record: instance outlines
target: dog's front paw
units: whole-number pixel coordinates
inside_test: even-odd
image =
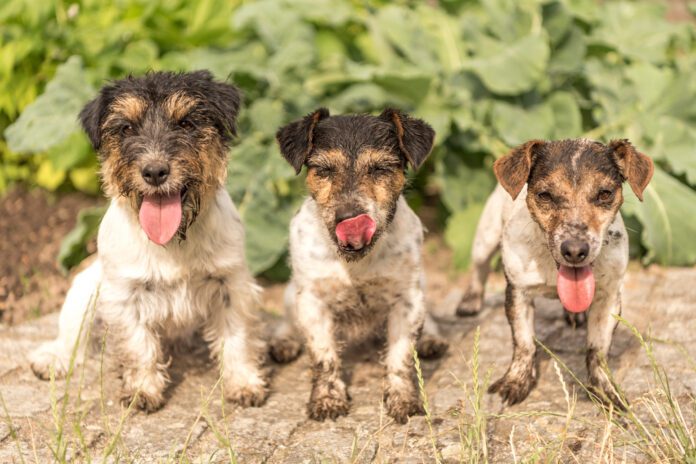
[[[467,292],[463,297],[456,309],[456,315],[460,317],[468,317],[475,316],[479,314],[483,306],[483,295],[479,293],[471,292]]]
[[[138,409],[150,413],[157,411],[165,404],[164,392],[169,381],[166,371],[160,369],[140,368],[126,368],[123,373],[123,385],[121,403],[127,407],[132,404]]]
[[[416,391],[406,391],[390,388],[385,393],[385,404],[388,415],[392,417],[395,421],[401,424],[405,424],[410,416],[415,415],[420,415],[424,414],[424,409]]]
[[[302,343],[294,337],[287,336],[285,337],[281,337],[271,340],[269,350],[271,356],[274,361],[280,363],[288,363],[296,359],[300,354],[302,350]]]
[[[29,355],[29,361],[32,370],[37,377],[42,380],[49,380],[53,370],[54,379],[60,379],[66,376],[70,362],[70,358],[61,354],[61,350],[50,341],[41,345]]]
[[[607,407],[612,404],[618,409],[624,411],[628,408],[628,400],[621,394],[616,386],[607,376],[604,372],[599,372],[594,375],[590,375],[588,392]]]
[[[417,342],[416,349],[419,357],[425,359],[433,359],[441,357],[447,350],[449,346],[449,344],[444,338],[429,334],[423,334]]]
[[[132,403],[134,407],[147,413],[152,413],[162,408],[165,403],[164,397],[161,393],[149,394],[142,391],[133,391],[125,390],[121,398],[121,404],[125,407],[130,407]]]
[[[488,390],[489,393],[498,393],[506,405],[513,405],[519,403],[526,399],[535,384],[536,379],[532,368],[524,370],[512,375],[509,370],[504,376],[490,386]]]
[[[258,407],[263,405],[267,398],[269,393],[268,389],[264,383],[260,383],[253,385],[248,385],[230,388],[226,388],[225,397],[228,400],[243,407]]]
[[[314,385],[308,406],[308,414],[311,419],[319,421],[323,421],[328,418],[334,420],[341,416],[347,415],[350,407],[348,395],[344,385],[338,382],[334,382],[324,385]]]

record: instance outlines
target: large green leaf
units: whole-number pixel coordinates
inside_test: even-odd
[[[696,262],[696,221],[694,221],[694,210],[696,203],[696,192],[665,173],[660,168],[656,168],[653,179],[644,192],[644,202],[640,203],[626,187],[625,192],[626,199],[624,208],[629,215],[635,215],[643,225],[642,237],[644,246],[648,249],[648,254],[645,258],[646,262],[654,261],[661,264],[686,265]]]
[[[432,14],[426,9],[422,9],[418,12],[401,6],[391,5],[380,10],[377,16],[377,20],[381,32],[394,47],[412,63],[432,72],[438,70],[441,66],[437,58],[437,53],[434,47],[436,40],[422,25],[420,15]]]
[[[693,125],[676,118],[665,115],[657,118],[652,117],[645,121],[645,126],[649,128],[649,136],[652,143],[649,149],[649,154],[656,159],[665,161],[675,173],[684,174],[691,185],[696,185],[696,129]]]
[[[491,116],[493,126],[496,130],[498,134],[508,145],[513,146],[518,145],[528,140],[535,138],[545,139],[550,137],[553,131],[554,115],[552,108],[547,105],[539,105],[529,108],[513,105],[501,101],[494,103]]]
[[[79,264],[82,260],[88,256],[86,244],[96,236],[100,222],[106,210],[106,207],[92,207],[81,210],[78,216],[76,226],[62,240],[58,256],[58,261],[62,269],[66,271]]]
[[[61,142],[78,129],[77,116],[83,105],[93,96],[95,91],[88,80],[80,58],[73,55],[67,62],[58,67],[55,77],[49,82],[44,93],[33,103],[24,110],[18,120],[5,130],[5,135],[10,149],[19,153],[31,153],[43,151]]]
[[[464,67],[474,72],[483,82],[490,91],[503,95],[513,95],[530,90],[538,85],[545,73],[549,55],[549,47],[546,39],[541,34],[527,36],[514,43],[506,43],[490,40],[481,41],[478,57],[464,63]]]
[[[625,2],[610,2],[602,6],[602,21],[590,36],[594,41],[611,46],[628,57],[656,63],[664,63],[667,59],[666,51],[675,30],[675,26],[656,19],[664,17],[665,7],[655,2]]]
[[[471,250],[479,218],[483,210],[484,203],[473,203],[466,208],[456,212],[448,219],[445,234],[445,242],[454,250],[453,260],[456,267],[460,269],[467,269],[469,265],[471,256]]]
[[[478,203],[484,203],[496,184],[492,174],[492,170],[484,169],[476,165],[476,158],[472,156],[468,164],[465,159],[450,157],[438,157],[436,164],[436,173],[434,179],[439,185],[443,202],[452,213],[466,209],[470,205]]]

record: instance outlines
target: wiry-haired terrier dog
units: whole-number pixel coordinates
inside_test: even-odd
[[[628,239],[619,209],[623,201],[622,184],[626,180],[640,200],[652,176],[653,164],[649,157],[639,152],[626,140],[618,140],[605,144],[585,139],[557,141],[532,140],[516,148],[495,163],[494,170],[500,185],[488,200],[478,226],[473,248],[474,276],[457,312],[461,315],[474,314],[481,310],[484,286],[493,254],[500,248],[506,277],[505,310],[512,331],[513,349],[512,361],[505,375],[491,386],[489,392],[498,392],[506,403],[515,404],[525,399],[536,382],[534,327],[534,298],[538,296],[558,297],[566,310],[576,314],[587,312],[587,366],[590,388],[598,398],[622,408],[624,403],[606,370],[606,359],[617,322],[614,316],[620,314],[623,277],[628,263]]]
[[[423,226],[402,196],[407,164],[419,168],[431,150],[434,133],[428,124],[394,110],[386,110],[378,117],[363,115],[330,116],[326,109],[319,110],[280,129],[276,135],[283,155],[299,174],[303,164],[308,167],[306,183],[310,194],[292,221],[290,232],[290,251],[293,277],[286,293],[286,313],[290,323],[281,327],[271,345],[271,354],[278,361],[289,361],[298,355],[301,347],[293,329],[298,328],[306,341],[313,367],[313,386],[308,407],[309,416],[315,420],[333,419],[348,412],[349,398],[341,373],[340,353],[344,342],[367,338],[387,328],[386,364],[388,381],[386,403],[388,413],[399,422],[405,422],[409,416],[421,411],[414,371],[412,349],[420,339],[419,350],[423,356],[440,354],[448,346],[436,334],[435,322],[426,318],[421,257]]]
[[[223,185],[226,177],[227,154],[240,104],[240,94],[235,86],[214,81],[210,72],[178,73],[161,72],[123,79],[106,86],[80,113],[81,122],[99,156],[105,190],[111,201],[98,232],[98,258],[76,277],[61,310],[58,338],[39,347],[31,356],[31,367],[39,378],[47,379],[52,368],[58,377],[66,372],[75,343],[79,343],[78,362],[83,360],[87,340],[77,338],[92,295],[96,295],[96,313],[116,342],[115,353],[123,368],[124,401],[129,402],[137,397],[136,406],[150,412],[162,406],[167,383],[168,349],[188,341],[198,331],[210,345],[211,353],[222,363],[225,397],[243,405],[260,405],[267,396],[266,380],[259,367],[264,347],[255,337],[258,290],[248,270],[244,252],[244,232],[239,215]]]

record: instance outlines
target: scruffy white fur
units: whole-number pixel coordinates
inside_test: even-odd
[[[465,303],[475,305],[482,299],[484,286],[489,270],[489,261],[500,247],[507,280],[513,290],[514,312],[519,315],[511,324],[517,353],[523,354],[514,358],[503,382],[514,391],[515,385],[526,381],[528,366],[532,365],[532,377],[536,379],[536,372],[532,360],[535,350],[534,333],[534,312],[533,301],[535,297],[557,298],[556,284],[557,274],[557,265],[548,249],[544,233],[531,216],[526,202],[527,190],[526,185],[514,201],[499,184],[488,200],[478,225],[472,253],[473,267],[473,276],[465,298]],[[621,214],[617,214],[603,234],[601,250],[592,265],[596,283],[595,295],[588,311],[587,343],[588,347],[588,367],[592,386],[601,390],[612,400],[620,404],[616,390],[602,367],[596,360],[606,358],[617,322],[613,317],[621,313],[621,295],[623,279],[628,263],[628,238]]]
[[[166,349],[169,344],[188,341],[199,330],[210,347],[212,353],[222,363],[225,394],[227,398],[245,405],[259,405],[267,396],[266,381],[260,369],[262,345],[257,339],[256,310],[259,290],[247,268],[244,251],[244,230],[238,213],[227,192],[221,187],[187,232],[186,241],[174,239],[165,246],[159,246],[148,240],[138,221],[136,213],[125,198],[121,197],[112,200],[99,229],[97,259],[76,277],[61,310],[58,339],[42,344],[30,357],[32,369],[40,377],[47,379],[52,365],[58,378],[66,373],[82,322],[86,318],[83,334],[88,333],[90,299],[96,295],[96,316],[105,323],[110,337],[116,340],[116,354],[124,368],[124,400],[129,401],[139,392],[139,406],[148,410],[158,409],[164,402],[163,393],[168,382]],[[77,350],[77,362],[83,362],[88,343],[83,335]]]
[[[387,376],[386,407],[392,416],[401,422],[419,409],[418,394],[413,385],[412,349],[422,328],[427,335],[437,336],[435,322],[426,317],[421,249],[423,238],[423,225],[401,196],[393,220],[368,254],[358,261],[347,261],[338,254],[336,245],[329,235],[314,200],[308,198],[292,221],[290,229],[290,252],[293,274],[286,296],[287,318],[298,328],[306,342],[312,361],[314,372],[314,386],[309,405],[310,416],[316,419],[333,418],[348,411],[346,387],[341,377],[341,350],[345,342],[360,340],[378,333],[386,327],[387,335],[387,349],[385,357]],[[292,338],[292,327],[282,326],[276,335],[273,349],[286,349]]]

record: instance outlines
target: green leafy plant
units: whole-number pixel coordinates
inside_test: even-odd
[[[68,5],[46,2],[39,7],[25,8],[27,0],[11,0],[0,8],[0,126],[2,130],[0,187],[20,178],[50,189],[73,188],[94,192],[98,184],[94,157],[74,121],[79,108],[105,80],[152,69],[189,70],[208,68],[219,78],[229,78],[242,88],[247,98],[240,122],[240,138],[231,151],[228,188],[243,215],[248,231],[248,254],[252,269],[258,273],[274,267],[286,254],[288,222],[303,194],[301,182],[279,156],[273,136],[278,126],[324,105],[334,112],[379,112],[385,105],[397,106],[429,121],[437,131],[436,147],[424,169],[415,179],[409,197],[416,206],[424,196],[436,199],[442,210],[447,243],[455,250],[455,265],[466,267],[478,215],[495,182],[490,168],[494,159],[529,138],[589,137],[598,139],[627,138],[656,161],[656,173],[641,204],[629,192],[623,212],[631,231],[634,253],[646,262],[683,265],[696,262],[694,207],[696,203],[696,86],[696,28],[690,23],[673,24],[664,20],[664,8],[652,1],[596,2],[592,0],[444,0],[440,2],[357,0],[263,0],[231,3],[220,0],[159,2],[128,0],[109,5],[93,0]],[[78,260],[70,253],[61,256],[67,266]]]

